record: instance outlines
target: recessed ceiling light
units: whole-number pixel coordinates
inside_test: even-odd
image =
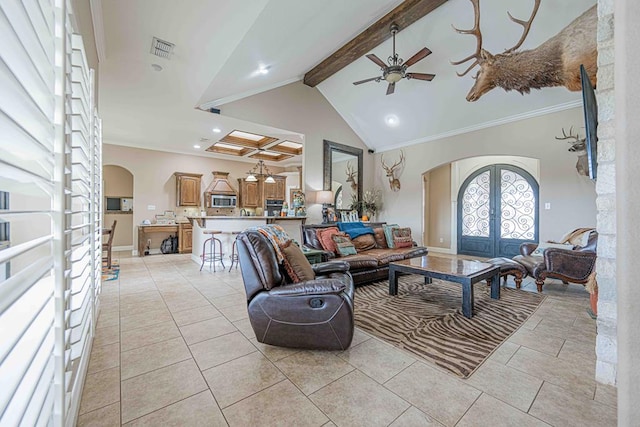
[[[258,70],[258,73],[264,75],[265,75],[269,73],[269,68],[271,67],[261,65]]]
[[[151,63],[151,68],[152,66],[153,70],[158,71],[158,72],[163,70],[163,67],[161,65],[154,63],[152,65]]]
[[[192,147],[195,149],[200,149],[201,147],[200,145],[196,144]]]
[[[388,114],[384,119],[386,124],[390,127],[395,127],[399,125],[399,119],[396,115],[392,114]]]
[[[216,127],[217,128],[213,128],[212,131],[215,133],[220,133],[221,131],[221,129]]]

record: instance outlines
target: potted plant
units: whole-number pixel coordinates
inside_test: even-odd
[[[357,195],[353,194],[350,208],[354,210],[360,209],[362,214],[366,215],[370,219],[368,220],[373,220],[379,209],[381,205],[382,193],[380,189],[369,189],[364,192],[362,200],[358,201],[357,199]]]

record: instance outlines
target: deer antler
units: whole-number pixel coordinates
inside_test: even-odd
[[[567,142],[569,142],[572,146],[567,150],[573,152],[578,152],[585,149],[586,145],[585,139],[581,138],[577,132],[574,136],[571,126],[568,136],[562,127],[563,137],[555,137],[555,139],[560,140],[571,140]]]
[[[476,50],[474,53],[463,59],[458,61],[449,61],[453,65],[459,65],[475,58],[475,61],[462,73],[455,73],[461,77],[465,75],[479,63],[481,59],[482,43],[482,35],[479,27],[480,19],[479,0],[469,0],[472,2],[474,9],[474,27],[469,30],[462,30],[457,28],[452,25],[453,29],[460,34],[467,34],[474,35],[477,40]],[[514,22],[523,26],[523,34],[517,43],[511,48],[505,50],[505,54],[511,53],[519,48],[527,37],[529,31],[534,18],[539,8],[541,0],[535,0],[535,4],[530,18],[526,21],[515,18],[508,11],[507,13],[510,19]]]
[[[462,30],[457,28],[452,25],[452,27],[457,33],[474,35],[477,40],[476,52],[463,59],[458,61],[449,61],[453,65],[459,65],[475,58],[475,61],[462,73],[455,73],[460,77],[465,75],[479,63],[481,50],[482,50],[482,35],[479,26],[480,19],[479,0],[471,0],[474,8],[474,13],[475,19],[473,28],[469,30]]]
[[[569,135],[568,136],[562,127],[562,129],[563,137],[555,137],[556,140],[563,140],[572,139],[576,141],[576,142],[580,142],[581,140],[579,136],[579,134],[573,135],[572,129],[574,129],[571,126],[569,133]]]
[[[526,38],[530,29],[532,23],[536,15],[541,2],[541,0],[535,0],[535,5],[530,17],[527,21],[520,20],[515,18],[508,12],[507,13],[510,19],[514,22],[523,26],[523,33],[519,41],[512,48],[505,50],[504,54],[505,53],[510,53],[518,49],[522,44]]]
[[[385,164],[383,158],[383,154],[381,157],[381,161],[383,169],[385,169],[387,173],[388,174],[392,174],[395,168],[402,164],[404,161],[404,154],[402,150],[401,152],[399,161],[395,163],[390,167]]]
[[[346,166],[346,170],[345,172],[347,176],[349,179],[353,179],[354,176],[356,172],[353,169],[353,167],[349,161]]]

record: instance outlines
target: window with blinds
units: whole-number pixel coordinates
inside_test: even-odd
[[[0,3],[0,151],[0,308],[0,425],[74,425],[94,332],[101,276],[101,188],[101,148],[100,123],[94,107],[92,74],[88,68],[81,38],[72,34],[69,3],[64,0],[7,0]]]

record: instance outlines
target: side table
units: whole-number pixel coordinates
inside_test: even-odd
[[[319,263],[324,261],[324,259],[323,259],[325,251],[314,249],[308,249],[304,250],[303,248],[303,252],[306,257],[311,264]]]

